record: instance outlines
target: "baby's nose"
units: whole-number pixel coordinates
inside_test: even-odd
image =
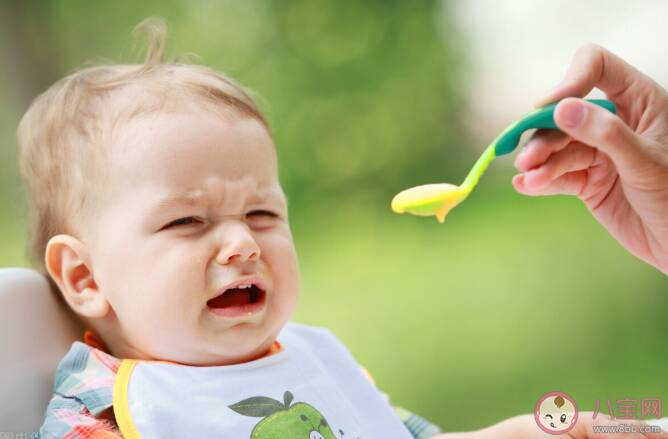
[[[240,250],[225,256],[223,263],[231,263],[235,261],[243,262],[248,261],[257,261],[259,258],[259,251],[250,251]]]
[[[223,227],[221,243],[216,259],[218,263],[223,265],[238,262],[255,261],[259,260],[261,253],[260,248],[255,239],[252,233],[245,224],[241,223]]]

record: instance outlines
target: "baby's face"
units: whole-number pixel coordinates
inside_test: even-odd
[[[138,358],[167,360],[190,364],[224,364],[247,361],[266,351],[291,315],[297,302],[299,283],[297,258],[287,218],[286,200],[278,180],[276,155],[273,143],[265,128],[255,119],[238,116],[223,117],[204,110],[188,109],[179,114],[152,115],[136,119],[123,127],[111,150],[110,177],[89,241],[94,277],[100,291],[108,300],[112,310],[110,318],[115,320],[121,339],[111,350]],[[252,285],[246,289],[227,289],[240,285]]]

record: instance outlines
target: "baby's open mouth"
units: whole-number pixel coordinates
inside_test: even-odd
[[[234,288],[230,288],[226,290],[221,294],[207,301],[208,308],[220,309],[240,307],[243,308],[249,305],[257,304],[263,302],[265,298],[266,292],[255,284],[248,284],[244,285],[240,285]]]

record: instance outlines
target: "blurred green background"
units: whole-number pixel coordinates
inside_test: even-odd
[[[163,16],[170,26],[169,54],[196,53],[200,62],[224,71],[257,92],[274,132],[279,152],[282,181],[290,202],[291,219],[302,270],[302,296],[295,320],[331,328],[374,376],[380,388],[397,403],[443,426],[447,431],[475,429],[520,413],[529,413],[541,394],[558,389],[571,394],[582,410],[593,410],[596,401],[658,397],[668,402],[665,376],[668,362],[668,278],[629,255],[600,227],[577,200],[562,197],[528,198],[516,194],[510,185],[512,157],[501,159],[492,166],[475,193],[441,225],[434,220],[391,214],[388,203],[397,191],[419,183],[460,181],[490,138],[465,126],[470,72],[467,35],[457,30],[448,3],[384,1],[339,2],[332,0],[246,1],[7,1],[0,3],[0,141],[0,266],[25,266],[25,203],[16,164],[14,129],[32,99],[60,77],[88,60],[139,61],[142,45],[132,43],[132,27],[149,15]],[[520,114],[510,114],[495,127],[500,130]]]

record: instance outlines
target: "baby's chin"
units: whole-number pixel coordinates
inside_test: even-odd
[[[186,364],[205,366],[212,366],[229,365],[245,363],[261,358],[268,354],[272,348],[275,338],[273,339],[264,341],[258,345],[244,344],[244,346],[238,346],[233,349],[219,349],[220,352],[214,352],[209,355],[204,356],[196,361],[192,361]]]
[[[182,350],[166,349],[153,355],[152,360],[165,361],[194,366],[218,366],[245,363],[261,358],[269,352],[274,344],[278,331],[264,331],[257,327],[253,328],[242,328],[248,323],[243,323],[241,328],[234,327],[235,331],[227,330],[225,334],[212,340],[192,343],[190,347]],[[198,345],[200,349],[192,349]]]
[[[197,320],[195,325],[170,325],[166,328],[145,328],[138,332],[138,337],[127,337],[110,344],[112,354],[118,358],[168,362],[196,366],[228,365],[249,362],[266,355],[273,346],[278,334],[290,317],[286,313],[269,306],[261,313],[247,320],[240,320],[212,317],[205,313],[204,318]]]

